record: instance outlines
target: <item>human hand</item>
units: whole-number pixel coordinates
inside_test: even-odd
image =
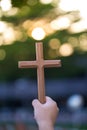
[[[42,104],[38,101],[40,100],[34,99],[32,103],[32,104],[34,108],[34,116],[38,125],[41,126],[46,126],[44,125],[52,126],[53,127],[57,117],[59,110],[57,106],[56,102],[49,97],[46,97],[46,103],[44,104]]]

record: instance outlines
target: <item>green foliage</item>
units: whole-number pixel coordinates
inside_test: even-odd
[[[12,3],[13,7],[19,7],[23,6],[27,4],[27,0],[12,0]]]
[[[26,41],[25,39],[23,43],[22,39],[20,42],[16,40],[13,45],[4,45],[0,46],[0,50],[1,49],[5,50],[6,56],[4,60],[0,60],[0,80],[14,80],[21,77],[34,78],[36,78],[36,70],[34,69],[18,69],[18,61],[25,60],[35,60],[35,43],[36,41],[31,38],[27,36],[25,36],[25,33],[27,33],[27,31],[23,30],[23,29],[22,25],[24,21],[31,20],[39,19],[43,18],[48,20],[46,21],[49,21],[56,17],[64,15],[71,13],[70,12],[66,13],[56,13],[56,11],[53,11],[54,7],[53,5],[49,4],[45,5],[40,3],[39,0],[36,0],[36,2],[37,3],[33,4],[28,3],[33,1],[31,0],[12,0],[12,6],[18,8],[18,10],[17,14],[11,16],[6,15],[5,12],[2,13],[1,20],[13,25],[15,29],[19,27],[21,33],[22,32],[24,31],[24,37],[26,37]],[[60,68],[45,69],[46,74],[45,72],[47,78],[59,78],[72,77],[85,76],[87,73],[87,63],[85,62],[84,61],[82,65],[82,59],[84,58],[86,62],[87,52],[81,52],[80,49],[76,48],[75,47],[74,53],[73,55],[66,57],[58,56],[60,57],[55,57],[55,59],[61,59],[62,63],[62,67]],[[48,44],[50,40],[50,39],[55,38],[59,39],[61,41],[61,45],[62,44],[69,41],[67,39],[72,36],[73,37],[75,37],[79,39],[79,36],[87,32],[75,33],[71,33],[65,29],[63,30],[59,30],[49,35],[42,41],[44,44],[44,57],[45,59],[49,59],[49,57],[47,55],[49,49]],[[79,58],[80,63],[81,64],[77,63],[77,62]],[[77,17],[75,17],[75,20],[76,18],[75,23],[77,19],[76,19]],[[29,29],[31,26],[30,24]],[[71,12],[72,13],[73,15],[73,12]]]

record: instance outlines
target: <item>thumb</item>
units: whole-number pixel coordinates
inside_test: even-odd
[[[41,104],[40,103],[38,99],[34,99],[32,102],[32,106],[36,108],[39,107],[40,107]]]

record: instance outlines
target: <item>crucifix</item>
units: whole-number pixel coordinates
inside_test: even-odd
[[[18,65],[20,69],[21,68],[37,68],[37,78],[38,82],[37,80],[38,86],[38,98],[41,103],[45,103],[46,102],[45,95],[45,83],[44,72],[44,68],[47,67],[60,67],[61,65],[61,61],[59,60],[44,60],[43,55],[43,45],[40,41],[39,43],[36,43],[36,60],[34,61],[19,61]]]

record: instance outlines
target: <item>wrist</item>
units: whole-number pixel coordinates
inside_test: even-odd
[[[38,124],[39,130],[54,130],[54,127],[52,123],[46,122],[41,122]]]

